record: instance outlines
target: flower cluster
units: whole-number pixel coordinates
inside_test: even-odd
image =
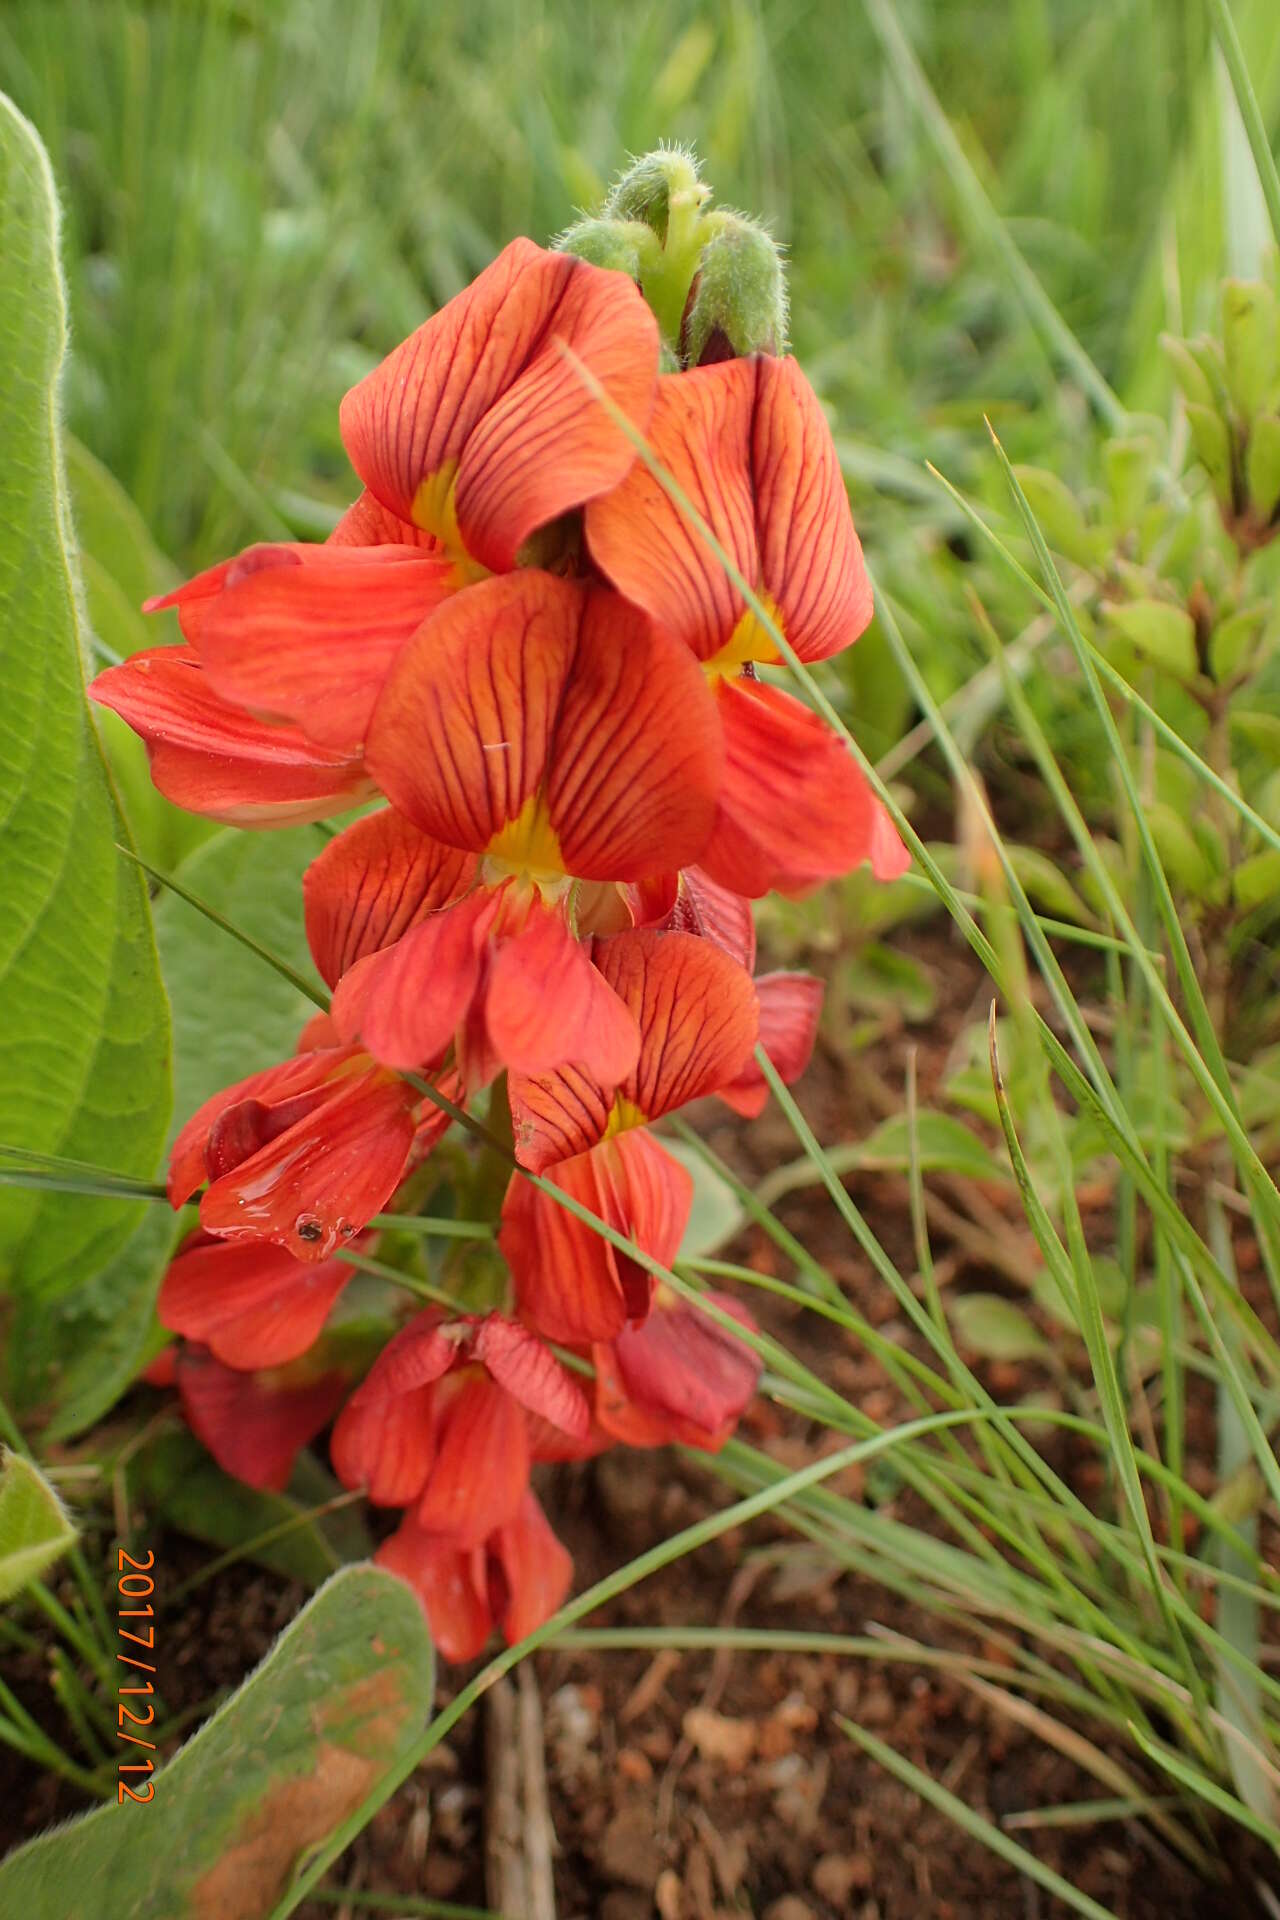
[[[751,1350],[556,1199],[558,1192],[669,1268],[691,1212],[692,1183],[650,1124],[706,1094],[756,1113],[767,1093],[755,1044],[791,1079],[811,1052],[821,990],[806,975],[755,976],[751,898],[807,888],[866,861],[884,878],[906,865],[895,831],[838,737],[766,673],[780,661],[772,626],[804,662],[826,659],[854,641],[871,617],[871,596],[829,429],[795,360],[752,347],[730,296],[743,236],[704,212],[705,188],[665,154],[665,196],[639,193],[611,225],[638,261],[597,265],[604,221],[575,252],[518,241],[345,397],[342,436],[364,490],[324,545],[258,545],[151,604],[176,606],[185,644],[148,650],[98,676],[92,692],[143,736],[158,788],[181,806],[249,828],[313,820],[378,800],[319,853],[303,882],[307,940],[333,1003],[304,1033],[296,1056],[219,1093],[186,1123],[173,1148],[168,1189],[175,1207],[199,1197],[200,1230],[168,1270],[160,1318],[187,1341],[176,1375],[196,1431],[253,1478],[250,1409],[293,1395],[257,1478],[278,1485],[295,1448],[339,1412],[330,1447],[339,1479],[404,1516],[379,1556],[416,1585],[444,1654],[467,1658],[498,1624],[509,1639],[529,1631],[563,1599],[571,1569],[529,1486],[535,1460],[580,1457],[611,1444],[721,1446],[752,1395],[759,1368]],[[397,1332],[354,1391],[314,1357],[359,1243],[449,1125],[426,1085],[464,1103],[483,1090],[508,1108],[516,1161],[497,1232],[508,1289],[487,1314],[424,1311]],[[637,450],[638,437],[730,558],[730,570]],[[748,581],[771,623],[760,622],[732,575]]]

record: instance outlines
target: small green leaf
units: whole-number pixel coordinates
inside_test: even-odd
[[[409,1750],[432,1707],[433,1661],[424,1615],[409,1585],[376,1566],[357,1566],[336,1573],[284,1633],[243,1687],[154,1775],[122,1775],[149,1804],[147,1811],[110,1804],[24,1845],[0,1863],[0,1911],[33,1920],[85,1920],[90,1888],[94,1920],[261,1920],[281,1896],[298,1861],[346,1819]]]
[[[937,983],[931,971],[915,958],[878,942],[872,942],[863,948],[841,971],[839,979],[849,1000],[857,1007],[879,1014],[894,1014],[909,1021],[927,1021],[937,1004]]]
[[[1208,651],[1210,670],[1215,681],[1220,683],[1231,678],[1244,667],[1253,651],[1271,611],[1269,604],[1263,603],[1243,608],[1216,625],[1211,634]]]
[[[1232,890],[1236,904],[1245,911],[1269,904],[1280,904],[1280,851],[1267,849],[1237,864],[1232,877]]]
[[[1231,729],[1272,766],[1280,769],[1280,716],[1272,712],[1243,708],[1233,705],[1228,713]]]
[[[1103,446],[1102,459],[1112,504],[1113,519],[1118,529],[1127,530],[1136,525],[1150,489],[1151,477],[1156,464],[1157,450],[1152,437],[1141,435],[1110,440]]]
[[[1119,604],[1108,603],[1104,609],[1109,625],[1136,649],[1165,670],[1184,680],[1194,679],[1198,673],[1194,624],[1186,610],[1169,602],[1147,599]]]
[[[1024,492],[1049,544],[1068,558],[1085,567],[1093,566],[1098,558],[1098,542],[1095,533],[1090,530],[1079,502],[1063,481],[1052,471],[1030,466],[1018,466],[1015,470]]]
[[[1006,841],[1005,848],[1016,876],[1033,903],[1049,916],[1086,927],[1096,926],[1096,919],[1054,860],[1039,849]]]
[[[1273,412],[1261,412],[1255,415],[1251,423],[1247,456],[1247,481],[1250,500],[1259,518],[1264,524],[1270,521],[1280,503],[1280,416]]]
[[[1146,810],[1151,834],[1166,874],[1175,886],[1196,899],[1207,898],[1215,878],[1213,868],[1204,850],[1184,818],[1171,807],[1161,801],[1151,801]]]
[[[77,1534],[58,1496],[32,1462],[6,1448],[0,1452],[0,1602],[6,1601],[39,1576],[73,1544]]]
[[[949,1172],[980,1180],[1005,1179],[1005,1170],[992,1151],[969,1127],[953,1116],[927,1108],[915,1114],[918,1162],[922,1172]],[[907,1171],[911,1163],[911,1138],[906,1115],[896,1115],[881,1123],[858,1145],[858,1160],[861,1165]]]
[[[958,1346],[984,1359],[1011,1362],[1045,1358],[1051,1353],[1050,1345],[1020,1307],[1001,1296],[988,1293],[958,1295],[950,1304],[949,1314]]]
[[[1163,332],[1159,338],[1159,344],[1170,364],[1174,377],[1186,400],[1208,409],[1213,407],[1214,393],[1204,371],[1184,340]]]
[[[1280,342],[1280,315],[1274,294],[1265,283],[1227,280],[1223,288],[1223,340],[1227,387],[1234,405],[1246,422],[1265,402],[1275,382],[1277,371],[1277,347]]]
[[[1197,457],[1206,471],[1219,502],[1229,510],[1233,505],[1234,493],[1231,440],[1227,423],[1216,409],[1188,402],[1186,410],[1188,424]]]

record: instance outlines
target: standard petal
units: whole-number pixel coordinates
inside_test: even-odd
[[[817,398],[794,358],[761,356],[754,361],[756,388],[752,427],[752,468],[760,553],[760,578],[794,651],[807,663],[825,658],[850,645],[869,624],[874,610],[871,586],[854,526],[834,442]]]
[[[613,1079],[577,1065],[542,1074],[513,1073],[509,1085],[514,1141],[521,1164],[536,1172],[589,1149],[619,1125],[614,1100],[625,1102],[625,1126],[652,1119],[734,1082],[748,1061],[757,1036],[758,1014],[754,985],[745,970],[715,943],[691,934],[634,930],[595,942],[594,958],[601,980],[630,1014],[643,1040],[635,1070]]]
[[[478,1549],[460,1550],[455,1543],[425,1533],[409,1518],[378,1547],[374,1561],[401,1577],[415,1590],[429,1624],[433,1645],[443,1658],[454,1663],[468,1662],[481,1652],[494,1626],[488,1600],[483,1553]]]
[[[226,1472],[260,1490],[282,1491],[289,1482],[298,1453],[330,1421],[346,1390],[346,1380],[339,1371],[296,1383],[230,1369],[202,1349],[186,1349],[177,1359],[175,1375],[185,1418],[197,1437]]]
[[[449,562],[401,545],[371,547],[324,546],[311,550],[307,565],[289,548],[260,549],[252,569],[236,562],[202,618],[199,657],[216,693],[252,711],[297,723],[309,740],[352,756],[360,751],[377,695],[392,663],[414,630],[454,590]]]
[[[307,869],[302,883],[307,937],[319,973],[332,988],[357,959],[395,943],[419,918],[451,903],[471,886],[476,870],[475,858],[426,836],[390,807],[367,816],[341,832]]]
[[[521,545],[535,529],[616,484],[635,458],[630,441],[591,394],[562,348],[566,347],[588,368],[615,406],[642,429],[648,422],[657,376],[658,326],[634,285],[624,278],[519,239],[511,243],[476,280],[399,347],[343,400],[340,425],[351,463],[372,493],[398,516],[416,522],[494,572],[511,569]]]
[[[615,1088],[575,1067],[564,1067],[554,1072],[536,1076],[511,1073],[508,1084],[515,1150],[521,1165],[538,1174],[553,1165],[586,1153],[606,1135]]]
[[[318,819],[350,807],[376,790],[359,757],[313,743],[296,726],[263,721],[218,696],[191,647],[163,647],[144,651],[99,674],[88,689],[94,699],[117,713],[145,741],[153,782],[164,796],[183,809],[241,826],[280,827]]]
[[[529,1330],[495,1312],[481,1321],[475,1336],[473,1352],[497,1382],[528,1411],[538,1415],[570,1436],[585,1439],[590,1427],[590,1412],[585,1395],[544,1343]]]
[[[350,1240],[390,1198],[403,1174],[415,1130],[408,1103],[413,1091],[378,1069],[340,1077],[331,1098],[209,1187],[201,1201],[200,1218],[205,1231],[231,1239],[260,1238],[285,1247],[299,1260],[321,1261]]]
[[[560,914],[534,901],[521,931],[500,943],[489,968],[485,992],[485,1026],[494,1058],[517,1074],[537,1073],[565,1063],[574,1063],[607,1084],[615,1084],[633,1068],[640,1052],[640,1033],[635,1019],[592,964],[585,947],[570,935]]]
[[[445,603],[402,651],[385,684],[370,727],[367,760],[371,772],[395,806],[425,833],[452,846],[483,854],[501,831],[517,820],[542,785],[556,721],[577,650],[584,592],[579,586],[533,569],[507,578],[479,583]]]
[[[878,878],[885,876],[884,811],[846,747],[816,714],[779,689],[753,680],[722,681],[717,693],[725,741],[724,774],[716,827],[700,863],[719,884],[753,899],[777,887],[795,892],[849,871],[876,854]]]
[[[777,972],[757,977],[755,984],[760,1011],[759,1042],[786,1085],[791,1084],[805,1072],[814,1051],[825,985],[817,976],[801,972]],[[743,1117],[756,1117],[768,1101],[768,1084],[754,1058],[749,1058],[733,1082],[717,1089],[720,1098]]]
[[[547,782],[548,814],[568,872],[584,880],[641,881],[689,865],[698,858],[710,832],[721,773],[721,747],[710,691],[687,650],[614,593],[595,587],[581,590],[579,641],[556,724]]]
[[[358,1033],[373,1056],[388,1066],[406,1072],[441,1061],[470,1006],[480,979],[483,942],[499,903],[491,892],[481,889],[416,925],[389,949],[357,961],[341,980],[331,1008],[338,1031],[351,1035]]]
[[[586,531],[592,556],[618,589],[703,660],[709,660],[728,643],[745,605],[717,555],[672,499],[648,465],[639,459],[619,486],[587,508]],[[755,587],[759,569],[750,458],[756,378],[754,361],[739,360],[661,378],[647,437],[652,454],[676,482],[741,574]]]
[[[649,1121],[716,1090],[737,1075],[756,1042],[759,1019],[755,990],[749,975],[717,945],[693,935],[636,930],[596,943],[595,962],[605,980],[634,1015],[644,1036],[637,1069],[621,1083],[619,1092]]]
[[[654,455],[672,474],[742,576],[766,601],[794,650],[807,662],[823,658],[852,643],[872,618],[871,591],[830,432],[817,399],[794,359],[760,355],[662,377],[648,437]],[[643,463],[637,462],[619,488],[587,509],[587,535],[593,556],[617,587],[706,661],[730,647],[735,661],[778,659],[777,647],[726,574],[723,562]]]
[[[498,1531],[489,1544],[490,1578],[497,1591],[494,1604],[499,1626],[508,1644],[513,1645],[534,1631],[555,1613],[569,1594],[573,1570],[571,1556],[552,1530],[535,1495],[527,1491],[513,1519]]]
[[[278,1366],[298,1358],[314,1344],[336,1299],[355,1273],[347,1262],[300,1263],[279,1247],[204,1240],[183,1250],[170,1265],[161,1284],[156,1310],[162,1325],[208,1347],[217,1359],[234,1369],[253,1370]]]
[[[517,1400],[477,1369],[456,1377],[456,1389],[438,1425],[436,1456],[414,1518],[424,1530],[450,1537],[459,1547],[478,1546],[494,1529],[512,1518],[528,1485],[531,1457],[524,1412]]]

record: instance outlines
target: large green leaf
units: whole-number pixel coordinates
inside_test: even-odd
[[[63,1440],[90,1427],[110,1410],[165,1339],[154,1310],[160,1283],[179,1236],[179,1220],[165,1203],[147,1206],[136,1230],[108,1264],[63,1304],[59,1317],[61,1364],[55,1410],[42,1436],[45,1444]]]
[[[42,1574],[73,1542],[77,1533],[56,1493],[31,1461],[5,1449],[0,1455],[0,1603],[8,1599]]]
[[[316,1009],[293,985],[178,895],[168,894],[156,902],[156,929],[164,976],[174,1007],[174,1120],[180,1126],[210,1094],[293,1053],[301,1026]],[[179,876],[190,891],[320,986],[305,943],[301,888],[302,873],[324,844],[314,827],[255,834],[227,828],[184,861]]]
[[[154,1786],[149,1807],[108,1805],[26,1845],[0,1864],[0,1912],[35,1920],[237,1920],[261,1920],[281,1894],[297,1858],[340,1824],[404,1754],[431,1708],[434,1665],[424,1617],[409,1586],[378,1568],[360,1565],[337,1573],[299,1615],[238,1694],[157,1774],[124,1776],[143,1795]]]
[[[149,1176],[168,1116],[168,1019],[141,876],[115,849],[124,831],[84,696],[81,594],[60,444],[58,388],[66,341],[65,304],[57,258],[55,203],[47,159],[31,126],[0,96],[0,600],[0,812],[6,848],[0,875],[0,1139]],[[7,1363],[10,1391],[24,1410],[58,1400],[60,1369],[69,1355],[77,1294],[115,1253],[140,1220],[136,1204],[9,1190],[0,1195],[0,1281],[14,1298]]]

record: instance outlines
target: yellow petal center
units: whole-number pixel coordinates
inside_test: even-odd
[[[632,1101],[619,1093],[615,1098],[609,1113],[603,1138],[608,1139],[624,1131],[647,1124],[648,1116]]]
[[[439,541],[453,565],[457,586],[461,587],[489,577],[489,570],[468,553],[460,533],[456,508],[458,461],[447,462],[423,480],[416,491],[412,506],[413,522]]]
[[[483,879],[492,886],[511,878],[536,885],[544,895],[555,897],[563,893],[570,883],[557,834],[550,819],[544,793],[540,791],[528,797],[516,818],[510,821],[493,837],[485,851]]]
[[[750,607],[743,612],[725,646],[702,664],[704,673],[713,686],[719,680],[737,677],[747,663],[776,664],[781,658],[773,638]],[[758,597],[777,626],[782,631],[781,615],[771,597],[762,589],[758,589]]]

